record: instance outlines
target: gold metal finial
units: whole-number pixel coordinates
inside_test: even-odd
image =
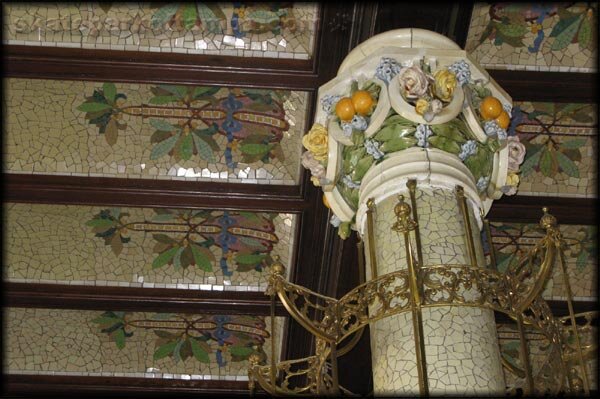
[[[556,228],[557,224],[557,219],[552,215],[548,213],[549,209],[547,207],[543,207],[542,210],[544,214],[540,220],[540,226],[546,230]]]
[[[414,192],[416,188],[416,180],[414,179],[409,179],[406,184],[406,185],[409,190],[409,191]]]
[[[250,355],[248,359],[249,362],[251,366],[254,366],[259,364],[261,360],[261,358],[258,354],[254,353],[255,354]]]
[[[274,261],[271,265],[271,272],[275,274],[282,275],[285,273],[285,268],[283,264],[281,263],[279,255],[274,255],[273,258]]]
[[[397,222],[392,226],[392,230],[400,232],[405,232],[414,230],[418,224],[410,218],[411,210],[410,205],[404,201],[404,195],[399,195],[398,197],[399,201],[394,208],[394,212],[396,216]]]
[[[366,203],[368,210],[372,211],[374,209],[375,203],[374,198],[369,198]]]

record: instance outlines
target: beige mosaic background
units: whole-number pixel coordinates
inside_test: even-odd
[[[591,72],[597,70],[597,3],[564,3],[548,2],[534,4],[530,3],[507,2],[505,3],[476,3],[474,7],[465,48],[484,68],[497,69],[547,71],[574,72]]]
[[[520,181],[517,195],[554,196],[563,197],[597,197],[597,150],[598,146],[597,131],[598,125],[596,104],[525,102],[516,102],[513,111],[513,117],[509,132],[518,136],[527,149],[525,161],[521,166]]]
[[[282,105],[286,118],[273,123],[289,123],[289,130],[282,132],[281,147],[282,156],[270,157],[266,160],[258,160],[246,163],[239,148],[245,141],[232,141],[232,162],[238,162],[234,168],[226,158],[227,136],[218,133],[213,136],[220,150],[213,152],[215,163],[194,153],[189,160],[176,161],[168,153],[151,160],[153,150],[158,145],[150,141],[156,130],[153,120],[166,121],[175,125],[188,119],[174,116],[154,117],[133,115],[140,112],[144,115],[150,113],[165,112],[176,105],[148,105],[155,96],[150,90],[155,86],[138,84],[116,84],[115,91],[126,95],[127,99],[117,99],[121,107],[128,108],[130,113],[118,113],[118,123],[127,123],[124,129],[117,132],[118,136],[112,145],[108,143],[107,134],[100,134],[98,126],[88,123],[86,112],[77,110],[95,90],[104,88],[103,83],[95,82],[44,80],[6,79],[5,115],[4,132],[5,142],[3,150],[5,171],[13,173],[36,173],[68,175],[203,181],[234,182],[297,185],[300,173],[301,138],[304,133],[307,102],[307,92],[277,92],[285,98]],[[212,96],[199,102],[199,107],[216,99],[225,100],[230,93],[239,95],[239,89],[223,89]],[[241,121],[241,125],[247,129],[258,129],[258,125]],[[240,116],[247,116],[258,111],[241,109]]]
[[[561,225],[560,230],[568,246],[564,252],[571,287],[574,297],[580,300],[593,300],[597,299],[598,262],[597,257],[597,230],[595,226],[572,225]],[[491,226],[492,236],[499,270],[504,271],[510,262],[516,262],[519,257],[525,255],[544,235],[536,224],[501,223],[493,222]],[[550,300],[566,300],[566,294],[560,264],[555,262],[552,276],[548,282],[543,294],[544,298]]]
[[[212,340],[207,341],[211,351],[208,355],[208,363],[202,362],[191,356],[184,360],[176,360],[172,354],[155,360],[159,337],[155,332],[161,323],[176,328],[167,331],[185,337],[185,333],[176,327],[183,320],[197,320],[204,315],[173,315],[135,312],[126,316],[128,324],[125,330],[133,336],[125,338],[124,348],[119,349],[109,334],[101,332],[101,325],[93,321],[101,317],[104,312],[95,311],[15,308],[5,308],[5,347],[4,360],[7,373],[24,374],[80,375],[118,377],[145,377],[149,378],[247,380],[247,360],[233,361],[229,348],[221,346],[221,367],[217,360],[218,341]],[[270,319],[252,316],[245,319],[265,324],[265,328],[254,328],[247,331],[261,331],[265,344],[256,341],[255,347],[268,358],[271,352]],[[284,319],[277,317],[276,322],[276,353],[279,357]],[[191,331],[190,336],[197,336],[196,332]],[[234,319],[241,316],[229,316]],[[231,342],[238,342],[234,337]]]
[[[233,3],[175,3],[157,4],[132,2],[128,3],[72,3],[68,4],[36,3],[8,3],[3,6],[3,44],[136,51],[219,55],[251,57],[310,59],[313,53],[318,11],[317,3],[286,3],[283,8],[275,3],[244,3],[236,7]]]
[[[94,228],[86,224],[104,207],[5,203],[3,219],[6,248],[3,273],[5,280],[13,282],[69,284],[108,286],[192,289],[228,291],[263,291],[266,287],[268,274],[265,267],[261,272],[253,269],[246,271],[236,271],[236,256],[240,253],[230,250],[224,254],[222,249],[216,245],[209,247],[215,258],[212,264],[212,272],[205,271],[194,265],[178,269],[172,263],[153,269],[152,264],[159,255],[154,249],[159,244],[153,236],[160,225],[156,224],[138,228],[132,226],[122,235],[129,237],[130,241],[122,244],[122,249],[118,257],[111,246],[106,244],[103,238],[95,236]],[[273,221],[275,228],[274,234],[278,239],[269,255],[279,255],[284,265],[290,265],[291,255],[294,246],[296,216],[289,214],[278,214]],[[130,213],[122,221],[129,222],[168,223],[149,208],[120,208],[121,214]],[[233,272],[231,276],[224,275],[220,262],[223,256],[227,258],[228,271]],[[179,240],[186,232],[162,233]],[[223,212],[213,211],[213,215],[218,216]],[[263,230],[254,228],[255,235]],[[252,214],[248,213],[247,219],[251,219]],[[201,237],[194,240],[203,241]]]

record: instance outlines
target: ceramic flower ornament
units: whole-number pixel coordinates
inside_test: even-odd
[[[444,102],[449,102],[452,100],[455,88],[457,84],[457,80],[455,74],[447,69],[439,69],[434,75],[434,93],[437,98]]]
[[[314,159],[321,162],[325,162],[327,160],[328,150],[328,136],[327,129],[323,125],[316,123],[307,134],[303,137],[302,142],[303,146],[309,151],[311,152]]]

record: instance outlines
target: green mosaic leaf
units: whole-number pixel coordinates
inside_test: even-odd
[[[239,148],[242,153],[250,155],[259,155],[263,156],[270,151],[271,146],[263,144],[242,144]]]
[[[166,104],[178,101],[180,97],[174,96],[156,96],[152,98],[149,101],[150,104],[159,105]]]
[[[115,317],[100,316],[100,317],[93,319],[92,322],[97,323],[101,325],[112,325],[117,323],[121,320],[119,318]]]
[[[232,346],[228,348],[230,352],[233,355],[241,357],[246,357],[254,353],[254,349],[249,347],[237,346]]]
[[[156,144],[152,150],[150,155],[150,159],[154,160],[159,158],[167,154],[172,150],[180,136],[182,132],[179,132],[174,135],[160,143]]]
[[[197,15],[197,11],[195,5],[192,3],[188,3],[183,6],[182,17],[184,27],[189,30],[189,29],[193,28],[196,23]]]
[[[180,339],[173,350],[173,356],[175,363],[177,363],[182,360],[181,355],[181,349],[183,345],[184,342],[185,341]]]
[[[203,363],[210,363],[210,360],[208,354],[201,346],[195,338],[190,338],[190,342],[192,351],[195,358],[199,361]]]
[[[212,271],[212,263],[210,259],[204,251],[204,249],[194,244],[190,244],[190,245],[194,259],[195,264],[201,269],[208,272]]]
[[[171,261],[175,254],[179,249],[179,247],[173,247],[162,253],[158,255],[155,259],[152,264],[152,268],[154,269],[159,268],[165,265],[170,261]]]
[[[117,143],[118,135],[118,129],[117,122],[113,119],[111,119],[106,126],[105,131],[105,139],[107,143],[111,146],[112,146]]]
[[[584,49],[589,47],[592,43],[592,38],[593,34],[592,29],[592,23],[591,18],[585,17],[582,22],[579,31],[578,36],[578,40],[580,47]]]
[[[177,243],[177,240],[176,240],[165,234],[153,234],[153,239],[159,242],[168,244],[172,244]],[[168,215],[171,216],[172,219],[172,215]]]
[[[192,135],[188,134],[186,135],[185,135],[181,141],[180,148],[179,147],[181,158],[184,160],[188,160],[192,157],[193,151],[193,142]]]
[[[262,254],[238,254],[235,258],[236,263],[251,265],[255,265],[263,261],[266,257],[266,255]]]
[[[572,139],[564,142],[560,144],[561,149],[562,148],[569,149],[578,149],[583,146],[584,146],[587,141],[587,139],[581,138],[575,138],[577,139]]]
[[[180,247],[175,253],[174,257],[173,258],[173,264],[176,271],[182,268],[181,257],[184,250],[184,247]]]
[[[584,269],[587,263],[587,261],[589,257],[589,253],[586,251],[582,251],[578,256],[576,262],[576,266],[578,270],[580,270]]]
[[[197,132],[194,132],[192,137],[197,151],[199,156],[203,159],[209,162],[213,163],[216,161],[214,155],[213,151],[211,147],[207,142],[207,140],[212,140],[214,141],[211,137],[198,134]]]
[[[113,253],[117,256],[119,256],[122,251],[123,247],[123,243],[120,234],[115,234],[111,240],[111,249]]]
[[[551,50],[557,51],[566,48],[573,40],[576,34],[580,24],[581,19],[583,18],[583,14],[578,17],[572,19],[564,20],[569,22],[565,24],[564,30],[563,30],[556,34],[556,38],[551,47]],[[559,24],[564,21],[560,21],[555,27],[552,32],[554,33]],[[550,35],[552,38],[552,34]]]
[[[118,349],[123,349],[125,346],[125,332],[123,328],[116,330],[113,335],[114,339],[115,342]]]
[[[114,104],[115,98],[117,93],[116,90],[116,86],[112,83],[104,83],[103,86],[103,93],[105,98],[110,104]]]
[[[178,342],[174,341],[175,342],[170,342],[163,345],[156,349],[154,353],[153,358],[154,360],[158,360],[163,358],[171,354],[175,348]]]
[[[116,225],[116,221],[108,219],[94,219],[90,220],[85,223],[87,226],[94,227],[100,227],[107,228]]]
[[[217,12],[215,9],[215,5],[209,5],[202,3],[196,3],[198,15],[204,26],[212,33],[221,34],[223,30],[222,31],[221,21],[224,17],[222,10],[219,14],[220,8]]]
[[[158,28],[164,26],[171,18],[175,14],[179,7],[179,3],[171,3],[173,4],[168,4],[160,8],[157,12],[152,15],[151,21],[153,28]]]
[[[99,111],[111,109],[113,107],[110,105],[105,103],[89,102],[85,102],[78,106],[77,110],[84,112],[99,112]]]
[[[179,129],[166,121],[162,119],[150,119],[149,121],[150,125],[160,131],[171,132]]]
[[[534,167],[538,165],[540,158],[542,154],[542,150],[543,146],[531,146],[528,150],[526,158],[520,168],[522,176],[526,176],[530,174],[534,169]]]
[[[185,86],[175,85],[166,84],[162,84],[157,86],[158,88],[166,91],[180,98],[183,98],[188,92],[188,87]]]
[[[196,99],[203,97],[211,96],[217,93],[221,88],[219,87],[208,87],[204,86],[202,87],[195,87],[192,96],[195,100]]]
[[[553,176],[553,168],[552,163],[553,165],[552,155],[548,149],[544,148],[541,155],[539,166],[541,171],[544,175],[549,177]]]
[[[565,172],[568,176],[579,178],[579,170],[577,166],[573,161],[560,151],[555,152],[558,164],[564,173]]]
[[[247,13],[246,17],[251,20],[258,23],[262,24],[266,24],[275,23],[279,21],[279,17],[277,13],[271,11],[265,10],[259,10],[261,9]]]
[[[496,26],[498,30],[498,33],[504,36],[515,38],[521,38],[527,33],[528,29],[525,24],[514,24],[510,23],[508,24],[502,23],[498,23]]]

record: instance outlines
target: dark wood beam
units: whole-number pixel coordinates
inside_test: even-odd
[[[597,99],[597,90],[598,78],[597,73],[548,72],[532,71],[496,70],[488,69],[490,76],[512,97],[513,101],[563,102],[580,103],[596,103]]]
[[[23,283],[4,283],[5,306],[15,307],[65,309],[108,310],[151,312],[208,314],[235,314],[270,315],[270,298],[261,292],[213,291],[202,291],[198,290],[103,286],[90,286],[51,284]],[[281,303],[277,301],[276,309],[277,315],[284,316],[288,315]]]
[[[178,398],[192,396],[216,396],[237,397],[249,395],[248,381],[200,380],[166,379],[162,378],[74,376],[29,375],[21,374],[4,374],[4,391],[5,397],[26,397],[47,395],[54,397],[80,397],[84,394],[88,397],[140,397],[174,397]],[[267,397],[265,391],[257,390],[256,395],[262,397]]]
[[[5,185],[5,201],[41,203],[99,205],[122,206],[165,207],[174,208],[178,207],[229,210],[249,210],[283,212],[300,212],[310,205],[303,199],[300,186],[264,185],[237,183],[200,182],[98,177],[12,174],[3,174]]]
[[[547,197],[523,196],[515,195],[517,196],[504,196],[500,199],[495,201],[486,217],[491,221],[522,223],[537,223],[543,214],[542,207],[548,207],[549,213],[555,216],[559,224],[581,224],[586,225],[593,224],[597,216],[597,208],[598,202],[596,198],[581,198]]]

